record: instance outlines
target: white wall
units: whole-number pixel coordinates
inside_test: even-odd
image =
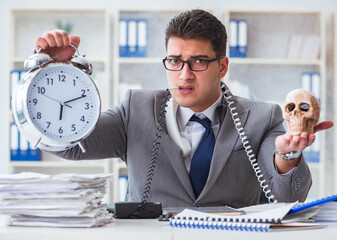
[[[333,15],[337,8],[337,1],[333,0],[284,0],[280,1],[276,0],[210,0],[171,0],[167,1],[147,0],[127,0],[121,1],[115,0],[71,0],[73,1],[65,0],[52,1],[46,0],[1,0],[0,16],[0,89],[9,89],[8,84],[8,75],[9,71],[8,66],[8,47],[9,9],[18,7],[23,8],[34,8],[59,7],[63,8],[67,7],[71,8],[82,7],[106,7],[110,9],[111,19],[113,21],[116,8],[148,8],[152,9],[161,8],[186,9],[197,8],[212,9],[221,20],[225,9],[265,9],[270,10],[274,9],[279,10],[285,9],[286,10],[321,10],[326,15],[327,49],[327,63],[328,89],[334,89],[333,84],[334,81],[333,76],[333,44],[334,40],[333,29]],[[0,94],[0,173],[6,173],[5,159],[8,159],[8,149],[6,148],[8,139],[8,114],[9,94]],[[333,93],[328,95],[328,102],[330,102],[330,111],[333,112],[334,104]],[[327,115],[328,118],[333,119],[333,113]],[[329,141],[329,144],[333,150],[333,142]],[[332,136],[333,131],[330,131],[326,134]],[[327,158],[334,159],[334,157],[328,154]],[[329,168],[331,172],[329,174],[333,175],[333,168]],[[41,33],[47,29],[41,29]],[[35,47],[31,46],[32,50]]]

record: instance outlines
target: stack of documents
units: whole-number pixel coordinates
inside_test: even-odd
[[[337,202],[335,201],[331,202],[329,202],[324,204],[320,206],[320,210],[319,212],[314,218],[316,221],[323,222],[337,223]]]
[[[18,174],[4,175],[0,175],[0,213],[10,215],[8,225],[13,226],[34,226],[57,227],[97,227],[111,222],[113,218],[106,210],[106,204],[102,200],[106,192],[107,181],[111,176],[111,174],[92,174],[88,175],[70,174],[65,174],[49,175],[27,172]]]

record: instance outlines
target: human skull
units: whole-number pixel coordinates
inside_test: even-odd
[[[287,121],[288,130],[291,135],[299,135],[303,132],[310,134],[314,133],[314,126],[318,121],[320,113],[320,106],[318,101],[316,97],[310,92],[306,90],[302,89],[297,89],[290,92],[286,97],[284,110],[283,114],[283,118]]]

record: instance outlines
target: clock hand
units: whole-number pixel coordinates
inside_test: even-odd
[[[77,100],[82,98],[86,97],[86,95],[82,95],[82,96],[69,100],[64,102],[64,104]]]
[[[61,106],[60,111],[60,115],[59,120],[62,120],[63,106],[64,105],[60,103],[60,108]]]
[[[70,108],[73,108],[71,106],[66,104],[63,102],[61,102],[57,100],[56,99],[44,94],[41,95],[44,96],[59,103],[62,105],[64,105]]]

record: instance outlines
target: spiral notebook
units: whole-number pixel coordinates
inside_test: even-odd
[[[266,209],[265,211],[238,216],[228,216],[224,217],[218,215],[205,213],[188,209],[184,210],[176,216],[171,218],[170,225],[174,227],[208,229],[247,231],[257,231],[268,232],[277,230],[319,228],[326,226],[308,221],[309,218],[317,214],[319,208],[313,208],[302,211],[304,212],[286,216],[287,214],[298,202],[294,203],[284,203],[271,205],[269,204],[265,205]]]

